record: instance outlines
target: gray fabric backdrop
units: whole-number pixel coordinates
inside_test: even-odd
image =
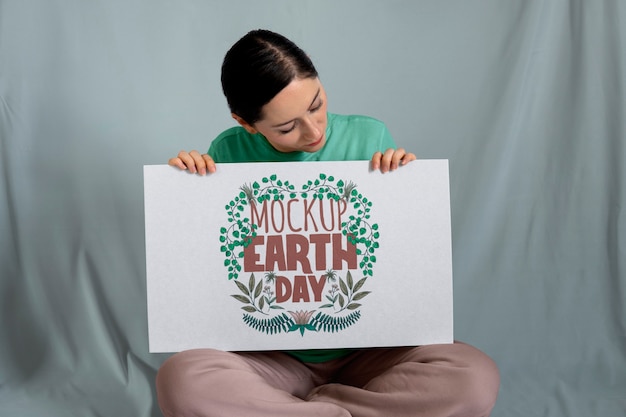
[[[490,353],[500,366],[503,384],[493,416],[615,417],[626,415],[626,166],[626,1],[496,0],[455,1],[397,0],[140,1],[0,0],[0,408],[0,417],[56,416],[160,416],[154,397],[154,374],[166,355],[147,352],[142,165],[164,163],[182,148],[206,150],[212,137],[232,124],[219,84],[220,61],[228,47],[249,29],[264,27],[281,32],[295,40],[314,58],[328,93],[330,112],[367,114],[386,121],[398,143],[424,158],[450,159],[455,297],[455,336]]]

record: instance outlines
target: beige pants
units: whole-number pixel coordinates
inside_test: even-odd
[[[381,348],[360,350],[346,357],[319,364],[304,364],[284,353],[276,352],[232,353],[207,349],[186,351],[173,355],[163,364],[157,376],[157,392],[159,404],[165,416],[170,417],[366,417],[437,417],[442,416],[477,417],[488,416],[495,403],[499,387],[499,374],[495,363],[482,352],[466,344],[455,343],[447,345],[432,345],[409,348]]]

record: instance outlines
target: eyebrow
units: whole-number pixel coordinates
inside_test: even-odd
[[[318,88],[317,92],[314,97],[312,101],[309,106],[309,108],[313,106],[313,105],[320,95],[321,89],[322,88]],[[276,128],[284,126],[290,123],[294,122],[295,119],[293,119],[286,122],[278,124],[272,126],[272,128]]]

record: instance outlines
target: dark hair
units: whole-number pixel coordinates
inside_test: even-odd
[[[222,66],[221,80],[223,90],[232,113],[236,114],[248,123],[253,124],[262,118],[261,108],[270,101],[295,78],[314,78],[319,75],[312,62],[305,52],[287,38],[279,34],[266,30],[252,30],[234,44],[226,54]]]

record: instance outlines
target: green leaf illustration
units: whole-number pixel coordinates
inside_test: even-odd
[[[347,286],[346,286],[345,282],[341,279],[339,281],[340,288],[342,293],[346,295],[346,296],[349,295]]]
[[[353,289],[353,293],[354,291],[355,293],[360,290],[360,289],[365,283],[367,279],[368,278],[361,278],[356,284]]]
[[[239,281],[235,281],[235,282],[241,291],[245,294],[249,296],[250,294],[250,293],[246,286],[240,282]]]
[[[254,296],[255,299],[258,298],[261,293],[263,284],[263,280],[260,280],[255,289]]]
[[[357,293],[354,295],[352,299],[355,301],[361,300],[362,299],[366,296],[372,292],[369,291],[362,291],[364,292]]]
[[[251,303],[250,299],[244,296],[237,294],[233,295],[230,296],[232,297],[243,303],[249,304]]]
[[[255,285],[255,278],[253,273],[252,273],[249,280],[249,284],[248,287],[251,294],[253,290]]]

